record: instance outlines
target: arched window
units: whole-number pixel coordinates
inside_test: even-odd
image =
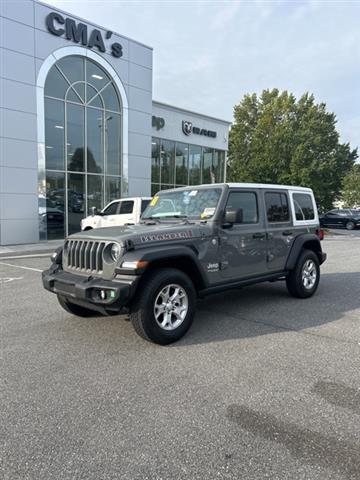
[[[95,62],[84,57],[74,55],[65,57],[57,61],[50,69],[46,79],[44,91],[45,99],[45,179],[46,188],[45,209],[40,220],[40,229],[43,238],[60,238],[66,235],[80,230],[80,221],[94,206],[100,209],[109,201],[121,196],[121,151],[122,106],[115,84],[106,71]]]

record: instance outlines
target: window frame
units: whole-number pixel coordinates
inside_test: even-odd
[[[251,228],[253,226],[258,226],[261,222],[261,217],[259,207],[259,191],[254,189],[255,190],[247,189],[233,189],[228,192],[224,205],[224,214],[225,214],[230,195],[233,193],[251,193],[255,195],[256,204],[257,216],[257,221],[255,222],[248,223],[243,222],[241,223],[235,223],[232,225],[239,227]]]
[[[113,201],[106,205],[102,211],[101,212],[103,216],[114,215],[118,214],[119,210],[119,209],[121,202],[120,200],[113,200]],[[108,214],[104,212],[108,209],[108,208],[114,204],[115,203],[117,203],[118,204],[115,210],[115,213],[112,213]]]
[[[299,190],[293,189],[295,190],[290,190],[288,191],[290,198],[290,206],[292,214],[293,222],[294,226],[311,225],[318,225],[319,223],[319,219],[317,207],[314,195],[312,191],[310,190]],[[310,220],[297,220],[296,217],[294,204],[294,200],[293,195],[295,194],[306,194],[310,196],[312,200],[314,211],[314,219]]]
[[[293,200],[291,196],[291,200],[293,201],[290,201],[290,197],[288,191],[284,189],[274,190],[266,190],[268,189],[264,190],[264,213],[267,226],[268,225],[284,225],[291,224],[292,221],[294,221],[294,217]],[[285,195],[288,205],[289,218],[287,220],[277,221],[270,221],[268,218],[268,212],[266,200],[266,195],[268,194],[272,194]]]
[[[311,221],[315,219],[315,209],[313,199],[309,193],[305,192],[293,192],[292,195],[292,199],[294,207],[294,220],[301,221]],[[308,197],[309,197],[312,205],[313,214],[313,218],[309,219],[303,219],[301,220],[297,219],[295,206],[295,202],[303,213],[303,209],[297,199],[295,199],[295,196],[300,196],[298,195],[302,195]]]
[[[132,215],[134,213],[135,201],[133,200],[124,199],[119,202],[120,204],[117,210],[119,215]],[[125,203],[132,203],[132,211],[130,212],[121,212],[122,206]]]

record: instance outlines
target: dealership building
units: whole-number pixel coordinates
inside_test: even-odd
[[[40,2],[31,0],[0,0],[0,245],[30,243],[62,237],[79,230],[80,219],[90,213],[93,206],[101,208],[114,198],[140,196],[149,196],[160,190],[181,186],[225,181],[229,122],[152,100],[153,51],[150,47]]]

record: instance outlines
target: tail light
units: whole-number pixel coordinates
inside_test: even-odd
[[[324,239],[324,230],[320,228],[321,229],[316,229],[316,234],[318,237],[320,241]]]

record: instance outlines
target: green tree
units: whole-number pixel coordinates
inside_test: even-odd
[[[343,200],[346,206],[351,208],[355,206],[360,206],[360,164],[355,164],[349,172],[345,176],[343,180],[342,200]]]
[[[239,104],[234,107],[234,123],[230,131],[229,144],[228,179],[231,181],[273,183],[307,186],[314,190],[320,209],[330,209],[333,202],[339,195],[344,175],[350,170],[357,157],[357,150],[351,150],[349,144],[341,144],[336,129],[336,115],[327,111],[324,103],[316,104],[313,95],[306,93],[297,101],[293,94],[275,89],[263,91],[259,97],[255,93],[245,95]]]

